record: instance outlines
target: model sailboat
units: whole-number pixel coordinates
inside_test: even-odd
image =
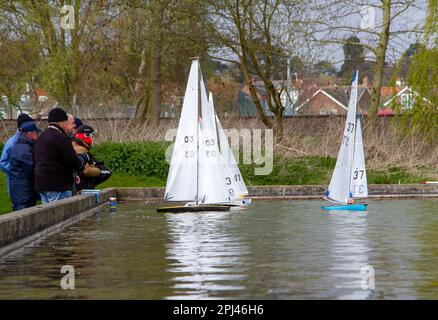
[[[344,133],[336,164],[326,196],[329,201],[337,203],[335,206],[325,206],[321,209],[328,210],[346,210],[365,211],[367,207],[367,203],[354,203],[354,199],[361,198],[366,198],[368,195],[368,191],[363,144],[362,136],[361,119],[360,115],[356,115],[357,106],[358,73],[356,69],[353,79]]]
[[[184,98],[183,105],[168,175],[164,197],[165,201],[186,202],[186,205],[158,208],[157,211],[174,212],[199,211],[226,211],[230,209],[230,204],[240,197],[239,187],[231,175],[220,152],[219,147],[215,113],[208,100],[206,91],[199,65],[199,59],[193,59]]]

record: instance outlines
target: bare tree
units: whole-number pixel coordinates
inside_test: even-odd
[[[282,88],[277,88],[274,84],[274,72],[276,68],[287,68],[286,63],[278,65],[279,58],[286,58],[291,57],[291,46],[287,46],[298,38],[297,34],[298,27],[293,32],[290,23],[293,14],[297,20],[305,5],[305,1],[261,0],[225,0],[208,2],[207,10],[209,8],[210,31],[214,40],[221,51],[211,54],[216,58],[238,64],[242,72],[245,83],[248,87],[258,116],[267,127],[274,129],[276,140],[280,142],[283,138],[283,120],[285,107],[281,99]],[[266,91],[266,101],[268,108],[274,115],[274,121],[267,115],[254,83],[254,77],[261,79]],[[301,29],[300,35],[304,34]]]
[[[345,40],[348,36],[353,34],[362,40],[357,45],[362,46],[367,51],[367,60],[373,62],[373,85],[371,90],[372,96],[369,114],[371,128],[375,126],[381,98],[381,88],[383,83],[384,71],[389,58],[397,59],[406,48],[406,40],[410,37],[417,40],[422,34],[422,22],[424,18],[420,13],[425,11],[425,1],[417,0],[396,1],[392,0],[378,0],[365,2],[356,0],[330,0],[315,4],[315,11],[325,12],[329,18],[325,20],[314,19],[313,23],[319,26],[319,31],[313,35],[315,42],[327,44],[345,44]],[[412,17],[411,22],[407,21],[407,17]]]

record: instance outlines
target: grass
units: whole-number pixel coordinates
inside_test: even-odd
[[[165,187],[166,181],[162,179],[154,177],[150,177],[132,176],[124,173],[114,172],[110,179],[105,182],[97,187],[97,188],[101,190],[105,188],[114,187]]]
[[[7,191],[7,187],[6,176],[1,171],[0,173],[0,214],[10,212],[11,208],[11,206],[9,198]]]

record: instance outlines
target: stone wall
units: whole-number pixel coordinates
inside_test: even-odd
[[[322,198],[328,186],[312,185],[295,185],[293,186],[249,186],[248,189],[251,198],[301,198],[305,199]],[[416,197],[438,197],[438,184],[414,184],[386,185],[382,184],[380,185],[369,185],[369,197],[374,198],[395,197],[393,198]],[[128,200],[155,201],[162,202],[164,195],[164,188],[117,188],[117,197],[121,200]]]
[[[21,210],[2,215],[0,215],[0,257],[12,251],[33,241],[41,239],[44,236],[60,229],[85,217],[87,213],[95,212],[95,209],[102,209],[108,205],[109,197],[116,195],[116,190],[111,188],[101,191],[99,202],[97,200],[95,195],[91,194],[85,194],[47,204]]]

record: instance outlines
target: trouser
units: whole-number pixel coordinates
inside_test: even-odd
[[[19,210],[30,207],[35,206],[37,201],[38,197],[37,193],[33,189],[33,184],[26,181],[25,182],[19,181],[9,181],[10,198],[13,206],[13,211]]]
[[[50,191],[40,192],[41,200],[43,204],[48,203],[55,201],[60,200],[71,197],[72,195],[72,191],[70,190],[66,191]]]

